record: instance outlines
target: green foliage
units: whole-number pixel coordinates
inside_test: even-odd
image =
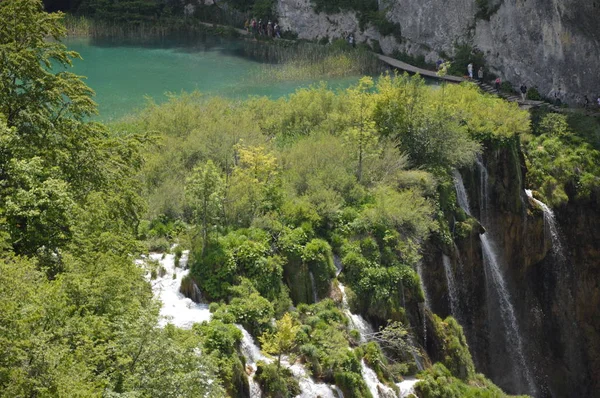
[[[297,381],[293,376],[290,370],[286,368],[280,369],[276,364],[267,364],[261,361],[257,362],[257,369],[255,378],[261,387],[262,392],[268,397],[281,398],[291,398],[301,393],[299,385]]]
[[[414,386],[419,397],[430,398],[452,398],[475,397],[496,398],[509,397],[505,394],[489,380],[485,379],[482,375],[478,375],[468,384],[460,380],[453,377],[449,370],[439,363],[435,363],[433,367],[422,373],[422,380]]]
[[[372,398],[372,395],[365,383],[361,375],[356,373],[350,372],[342,372],[344,371],[335,373],[335,383],[342,391],[345,396],[353,397],[357,397]]]
[[[529,184],[534,187],[542,197],[543,201],[553,206],[565,205],[571,198],[589,198],[593,192],[597,192],[600,182],[598,178],[599,172],[600,152],[573,132],[566,116],[552,113],[544,116],[536,127],[538,135],[525,145],[527,163],[529,171],[528,176]]]
[[[414,166],[437,167],[458,167],[472,163],[475,155],[480,146],[468,136],[465,126],[460,120],[453,107],[446,105],[446,98],[452,98],[446,95],[445,90],[434,92],[426,88],[422,80],[409,78],[409,76],[382,77],[379,81],[378,88],[380,99],[375,107],[374,118],[376,125],[381,133],[387,136],[396,138],[399,142],[399,147],[407,153]]]
[[[542,97],[537,88],[537,87],[533,86],[535,87],[531,87],[528,89],[526,98],[529,100],[538,101],[542,100]]]
[[[470,380],[475,374],[475,369],[462,328],[454,318],[449,317],[442,321],[437,315],[432,314],[431,319],[435,334],[439,340],[440,346],[439,348],[441,361],[454,376],[462,380]]]
[[[272,332],[267,332],[259,337],[263,351],[270,354],[277,355],[277,368],[279,371],[281,364],[281,357],[282,355],[291,351],[296,347],[296,336],[299,330],[299,326],[295,324],[294,320],[289,313],[285,313],[281,319],[276,321],[275,330]]]
[[[469,63],[473,63],[474,74],[482,65],[485,70],[485,61],[484,54],[467,43],[460,44],[456,43],[454,47],[454,54],[451,65],[448,70],[448,73],[458,76],[463,76],[467,74],[467,67]],[[479,2],[486,2],[489,0],[476,0]]]
[[[237,396],[242,395],[245,390],[247,384],[247,380],[244,367],[239,357],[237,348],[242,340],[242,333],[237,327],[231,324],[226,324],[219,320],[213,320],[210,322],[205,322],[201,324],[194,324],[193,329],[194,333],[199,336],[203,344],[203,355],[208,356],[217,368],[217,373],[219,378],[227,392],[232,396]]]

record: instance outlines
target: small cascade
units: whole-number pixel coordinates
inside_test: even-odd
[[[564,252],[564,248],[557,223],[553,212],[546,204],[534,198],[531,190],[524,190],[529,198],[542,209],[544,216],[544,221],[549,230],[552,244],[552,249],[553,253],[559,261],[564,262],[566,259]]]
[[[175,258],[173,254],[168,254],[164,255],[160,253],[150,253],[150,259],[159,262],[159,266],[165,270],[164,274],[159,273],[157,279],[151,279],[149,271],[147,277],[151,285],[154,297],[162,302],[160,325],[163,326],[169,323],[179,327],[187,329],[191,328],[193,324],[211,320],[211,314],[206,304],[199,304],[186,297],[179,291],[182,280],[190,271],[185,269],[190,251],[184,251],[180,261],[180,268],[175,268]]]
[[[335,385],[331,385],[332,390],[334,391],[335,395],[337,395],[337,398],[344,398],[344,395],[341,389]]]
[[[337,387],[328,385],[324,383],[317,383],[307,374],[305,368],[299,364],[295,364],[288,367],[299,383],[301,391],[301,393],[294,398],[313,398],[317,397],[324,398],[339,398],[336,390],[340,390]]]
[[[421,380],[414,378],[410,378],[406,377],[402,382],[396,384],[398,387],[400,391],[399,396],[399,398],[405,398],[409,396],[411,394],[415,394],[415,385]]]
[[[309,275],[311,283],[312,292],[313,296],[313,302],[315,303],[319,302],[318,301],[317,289],[313,273],[310,270]]]
[[[483,160],[479,154],[476,160],[476,166],[479,174],[480,180],[480,190],[479,197],[480,213],[481,223],[486,224],[488,223],[487,216],[489,206],[488,177],[488,173],[486,168],[483,163]]]
[[[235,325],[242,333],[242,340],[240,344],[240,347],[242,354],[246,360],[246,370],[248,374],[249,387],[250,391],[250,398],[260,398],[262,395],[262,391],[259,384],[254,380],[254,376],[257,369],[256,362],[261,360],[267,363],[273,362],[269,358],[265,357],[260,351],[259,347],[255,344],[254,340],[248,331],[242,326],[237,324]]]
[[[337,278],[343,270],[343,265],[341,259],[336,255],[333,256],[334,264],[336,269],[336,273],[335,274]]]
[[[457,200],[459,205],[468,215],[472,215],[469,204],[468,196],[466,191],[462,177],[460,173],[454,169],[453,174],[457,196]]]
[[[443,264],[445,272],[448,290],[451,312],[456,319],[460,319],[459,313],[460,309],[459,292],[457,287],[451,262],[449,257],[444,254],[443,257]]]
[[[423,371],[425,369],[423,363],[422,358],[420,358],[418,350],[413,338],[409,333],[409,341],[408,341],[411,347],[410,351],[412,356],[419,371]]]
[[[342,294],[342,305],[345,313],[351,321],[353,327],[359,331],[360,337],[360,342],[363,343],[367,342],[367,336],[368,336],[374,333],[374,331],[370,324],[359,314],[353,314],[350,310],[348,305],[347,298],[345,291],[345,286],[338,282],[338,286]]]
[[[369,368],[363,359],[361,362],[361,372],[369,390],[374,398],[387,398],[398,397],[394,390],[379,381],[376,372]]]

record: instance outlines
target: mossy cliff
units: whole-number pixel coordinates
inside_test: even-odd
[[[596,315],[600,302],[600,254],[597,244],[600,240],[598,196],[584,202],[573,200],[555,212],[561,233],[564,261],[550,232],[549,222],[540,206],[527,197],[524,190],[527,174],[517,137],[504,145],[489,144],[478,165],[461,171],[474,217],[481,222],[481,226],[471,219],[472,229],[458,233],[454,225],[454,246],[431,242],[424,257],[424,279],[431,303],[432,311],[443,316],[451,313],[448,284],[443,265],[443,255],[448,256],[456,280],[460,304],[456,314],[463,327],[478,372],[482,372],[508,392],[517,392],[520,388],[507,376],[512,365],[506,353],[507,343],[501,329],[500,309],[489,305],[491,292],[486,277],[480,234],[484,229],[495,242],[500,266],[509,292],[522,337],[524,354],[531,366],[539,396],[593,396],[593,391],[599,391],[600,369],[600,321]],[[457,214],[455,225],[460,223],[461,214]]]

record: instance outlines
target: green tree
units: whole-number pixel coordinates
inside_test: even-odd
[[[186,184],[186,191],[197,222],[201,225],[202,241],[202,255],[204,255],[207,246],[209,231],[222,214],[222,198],[224,185],[218,169],[210,159],[206,164],[197,166],[193,171]]]
[[[93,91],[85,85],[81,78],[65,70],[79,54],[67,50],[60,41],[66,33],[61,23],[62,14],[45,14],[40,0],[8,0],[0,3],[0,20],[4,21],[0,29],[0,174],[0,196],[8,206],[0,211],[4,213],[15,252],[22,254],[33,254],[42,249],[47,253],[55,253],[70,240],[72,220],[71,210],[74,203],[82,203],[90,192],[108,187],[113,182],[110,169],[115,169],[106,161],[110,156],[111,150],[104,127],[88,120],[97,110],[91,98]]]
[[[283,354],[292,351],[296,346],[296,336],[301,327],[295,324],[294,320],[289,313],[286,313],[280,320],[276,321],[276,325],[275,332],[268,332],[259,337],[263,351],[277,356],[277,369],[280,370],[281,358]]]
[[[365,157],[377,149],[378,137],[376,134],[375,122],[371,119],[373,104],[373,96],[371,92],[374,86],[372,78],[368,77],[363,77],[355,87],[350,88],[347,92],[350,106],[347,111],[350,116],[351,120],[349,128],[343,133],[349,145],[356,154],[357,158],[356,178],[361,183],[363,176],[363,163]]]

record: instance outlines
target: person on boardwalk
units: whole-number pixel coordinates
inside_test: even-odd
[[[268,21],[267,28],[267,36],[269,37],[273,37],[274,35],[273,26],[271,21]]]
[[[480,67],[478,71],[478,78],[480,82],[483,82],[484,78],[484,71],[483,67]]]
[[[468,75],[470,79],[473,79],[473,64],[471,63],[469,63],[467,67]]]
[[[498,94],[500,93],[501,81],[500,77],[497,77],[495,81],[495,85],[496,93]]]
[[[528,89],[524,82],[522,83],[520,87],[521,97],[523,102],[524,100],[525,102]]]
[[[279,25],[276,21],[274,27],[275,35],[277,38],[281,38],[281,30]]]

